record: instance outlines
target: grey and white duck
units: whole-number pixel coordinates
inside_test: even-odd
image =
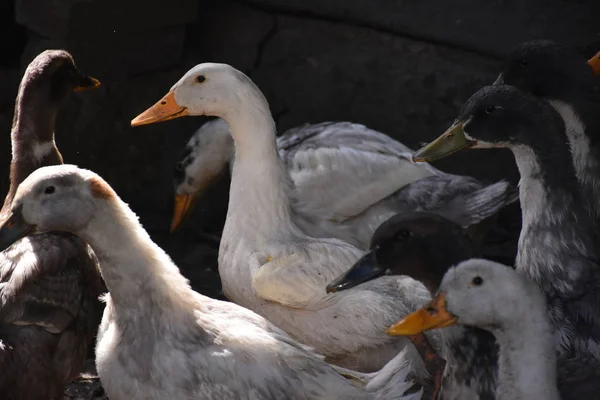
[[[576,357],[556,355],[555,348],[554,329],[548,317],[546,295],[536,284],[512,268],[483,259],[473,259],[460,263],[445,274],[436,297],[430,303],[388,329],[388,333],[394,335],[411,335],[431,329],[442,328],[446,330],[456,324],[484,329],[494,335],[499,345],[497,385],[494,398],[498,400],[522,400],[538,398],[542,399],[569,400],[596,398],[600,389],[600,361],[589,355]]]
[[[80,373],[99,324],[99,297],[102,286],[95,256],[85,242],[72,234],[51,232],[42,235],[25,236],[26,232],[20,232],[19,237],[26,236],[9,247],[0,245],[0,299],[0,393],[6,399],[62,399],[66,385]],[[71,92],[99,86],[98,81],[81,73],[76,67],[70,54],[60,50],[48,50],[40,54],[28,65],[18,91],[11,134],[12,156],[10,171],[10,188],[0,213],[0,223],[15,224],[19,221],[10,218],[11,206],[19,184],[33,171],[43,166],[61,164],[63,160],[54,142],[54,128],[56,115],[61,105]]]
[[[105,297],[106,305],[96,347],[96,365],[103,387],[111,399],[162,399],[185,400],[200,398],[214,400],[255,399],[259,400],[376,399],[419,400],[421,393],[404,394],[412,386],[406,379],[408,367],[401,353],[361,387],[350,381],[306,347],[296,342],[280,329],[259,315],[234,303],[212,299],[192,290],[187,280],[165,252],[153,242],[132,211],[103,179],[95,173],[69,165],[43,167],[32,173],[19,187],[11,205],[8,221],[0,227],[0,243],[9,244],[25,232],[65,231],[80,236],[93,248],[109,292]],[[322,327],[312,326],[316,331]]]
[[[510,86],[501,85],[482,88],[467,101],[453,125],[441,136],[415,153],[414,160],[432,161],[465,148],[508,148],[513,152],[521,177],[519,185],[522,214],[522,225],[515,268],[537,283],[547,295],[549,318],[556,330],[556,346],[559,351],[600,356],[600,276],[598,250],[598,233],[593,219],[589,217],[589,202],[577,180],[567,141],[564,122],[558,113],[546,102]]]
[[[297,224],[313,237],[336,237],[362,249],[367,249],[370,238],[377,226],[396,213],[420,210],[430,210],[454,216],[461,225],[474,225],[491,216],[504,206],[517,200],[518,194],[515,188],[503,180],[489,186],[471,177],[445,173],[426,163],[413,163],[412,157],[413,150],[384,134],[357,123],[345,122],[325,122],[294,127],[277,137],[277,150],[284,166],[287,170],[294,187],[294,207],[297,213]],[[231,173],[235,157],[235,146],[226,121],[218,118],[203,124],[189,140],[175,170],[175,209],[171,229],[177,228],[189,214],[195,201],[229,167]]]
[[[594,75],[593,66],[576,49],[558,44],[548,40],[536,40],[521,44],[512,50],[496,82],[515,86],[519,89],[546,100],[558,111],[564,121],[568,140],[571,148],[573,161],[578,178],[585,190],[585,195],[596,201],[590,202],[592,212],[600,221],[600,117],[598,113],[600,109],[600,77]],[[540,132],[543,139],[544,133]]]

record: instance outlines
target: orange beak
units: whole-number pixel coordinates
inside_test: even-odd
[[[131,121],[131,126],[133,127],[165,121],[189,115],[187,108],[179,105],[175,99],[174,92],[171,91],[154,105],[139,115]]]
[[[450,314],[446,307],[445,293],[443,291],[427,305],[406,317],[392,326],[387,330],[387,334],[394,336],[402,336],[415,335],[428,330],[455,325],[458,319]]]
[[[78,92],[84,91],[86,90],[98,88],[100,85],[101,87],[101,83],[98,79],[88,76],[87,76],[81,84],[73,88],[73,91]]]
[[[587,62],[591,67],[595,75],[600,75],[600,52],[598,52],[598,53],[588,60]]]
[[[184,220],[188,215],[191,211],[197,197],[193,195],[188,194],[182,195],[177,194],[175,196],[174,211],[170,229],[171,233],[178,229],[181,225]]]

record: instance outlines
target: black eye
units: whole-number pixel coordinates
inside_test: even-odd
[[[523,68],[528,64],[528,61],[524,59],[520,59],[519,61],[518,59],[518,65]]]
[[[205,81],[205,77],[202,75],[198,75],[200,76],[197,76],[195,80],[197,83],[201,83]]]
[[[483,282],[483,279],[479,276],[477,276],[472,279],[472,284],[476,286],[480,286]]]
[[[485,108],[484,112],[489,115],[489,114],[493,113],[496,109],[496,107],[494,106],[489,106]]]
[[[402,230],[397,234],[398,238],[402,239],[406,239],[412,236],[412,232],[408,230]]]
[[[55,187],[53,186],[49,186],[44,189],[44,194],[51,194],[55,192]]]

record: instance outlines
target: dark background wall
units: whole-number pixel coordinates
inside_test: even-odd
[[[173,198],[171,181],[174,163],[192,131],[203,122],[198,117],[133,129],[129,125],[130,120],[161,97],[182,74],[195,64],[207,61],[226,62],[249,74],[267,96],[281,132],[301,123],[340,119],[359,122],[388,134],[414,148],[440,134],[452,121],[464,101],[478,88],[495,80],[502,57],[518,42],[535,38],[547,38],[578,47],[588,56],[600,50],[600,0],[239,0],[65,0],[58,2],[31,0],[4,1],[0,6],[0,133],[0,193],[7,192],[10,154],[10,127],[16,91],[23,69],[42,49],[63,47],[72,52],[81,71],[101,79],[101,89],[73,96],[57,120],[57,142],[67,162],[95,170],[133,207],[156,240],[168,249],[181,266],[194,271],[192,278],[201,282],[204,272],[214,273],[216,248],[196,235],[201,230],[218,233],[225,217],[228,181],[224,180],[201,201],[185,230],[172,235],[167,234]],[[448,172],[469,174],[490,181],[506,178],[516,182],[518,175],[509,152],[480,150],[462,153],[435,164]],[[506,218],[517,218],[517,205],[506,212]]]

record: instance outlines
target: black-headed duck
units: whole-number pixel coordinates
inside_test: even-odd
[[[548,297],[550,319],[556,330],[556,344],[559,351],[600,356],[600,277],[598,253],[598,234],[594,221],[589,215],[589,199],[585,197],[576,177],[563,121],[559,114],[546,102],[511,86],[500,85],[481,88],[467,101],[453,125],[441,136],[415,153],[414,160],[430,161],[466,148],[508,148],[513,152],[521,177],[519,187],[522,212],[522,228],[515,267],[538,284]]]
[[[573,161],[578,178],[585,190],[585,195],[596,200],[590,203],[591,211],[600,219],[600,117],[598,111],[600,107],[600,77],[594,76],[592,64],[586,61],[585,57],[572,47],[561,45],[548,40],[535,40],[523,43],[513,49],[505,63],[497,82],[517,87],[520,90],[546,100],[559,112],[565,123],[565,131],[571,147]],[[540,139],[544,139],[544,132],[540,132]]]

